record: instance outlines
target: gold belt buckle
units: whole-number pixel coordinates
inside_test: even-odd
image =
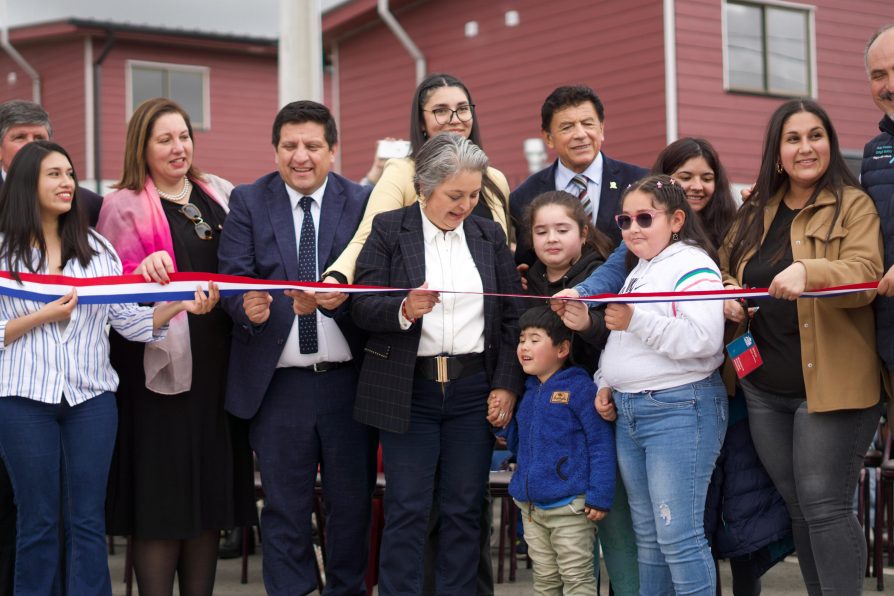
[[[444,355],[439,355],[435,357],[436,361],[437,371],[437,382],[444,383],[449,382],[448,367],[448,356]]]

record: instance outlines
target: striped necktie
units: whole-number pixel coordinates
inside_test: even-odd
[[[582,205],[587,216],[592,219],[593,211],[593,205],[588,195],[588,180],[586,176],[582,174],[576,174],[571,181],[573,187],[576,192],[574,193],[581,202]]]

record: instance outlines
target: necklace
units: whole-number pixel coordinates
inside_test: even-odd
[[[167,193],[158,188],[157,189],[160,197],[172,202],[182,202],[184,198],[188,197],[190,195],[192,188],[192,184],[188,178],[184,178],[184,182],[182,188],[178,193],[174,194]]]

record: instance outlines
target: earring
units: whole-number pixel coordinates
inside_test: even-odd
[[[784,170],[780,162],[778,161],[777,160],[775,167],[776,172],[780,174],[783,173]]]
[[[676,242],[679,241],[679,235],[677,232],[673,232],[675,233],[672,233],[672,241]]]

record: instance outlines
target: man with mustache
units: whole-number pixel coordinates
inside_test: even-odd
[[[879,126],[881,132],[865,146],[861,171],[861,181],[867,193],[872,197],[881,216],[882,231],[884,243],[884,264],[886,272],[878,287],[879,296],[875,302],[878,351],[884,362],[889,380],[894,370],[894,212],[894,112],[894,23],[889,23],[880,29],[869,39],[864,52],[865,65],[870,81],[871,94],[875,103],[883,113]]]

